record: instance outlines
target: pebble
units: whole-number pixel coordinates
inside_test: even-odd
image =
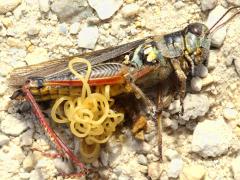
[[[216,120],[206,120],[202,122],[198,123],[193,133],[192,144],[192,151],[197,153],[201,156],[205,158],[210,157],[216,157],[221,155],[227,152],[229,147],[230,147],[232,138],[232,131],[224,121],[223,119],[220,119]]]
[[[1,131],[5,134],[14,136],[18,136],[29,127],[27,126],[26,121],[18,119],[15,117],[9,114],[5,115],[4,117],[0,117],[0,120],[2,120],[1,124],[0,128],[1,126]]]
[[[49,0],[38,0],[40,11],[41,9],[41,12],[47,13],[50,9],[50,4]]]
[[[201,4],[201,7],[202,11],[205,11],[213,9],[217,4],[218,1],[216,0],[200,0]]]
[[[109,153],[103,150],[100,152],[100,158],[103,165],[104,166],[108,166],[109,160]]]
[[[230,108],[224,108],[223,113],[223,117],[227,120],[235,120],[237,117],[238,112],[234,109]]]
[[[33,141],[33,130],[29,130],[25,132],[21,135],[20,140],[20,145],[23,146],[28,146],[32,145]]]
[[[66,23],[62,23],[60,24],[59,24],[58,28],[60,33],[64,35],[66,35],[68,31],[68,27]]]
[[[202,87],[202,79],[198,77],[193,77],[191,80],[191,86],[192,90],[197,92],[201,91]]]
[[[147,154],[151,152],[152,148],[153,147],[149,144],[145,142],[143,142],[142,145],[142,153]]]
[[[96,0],[88,0],[89,5],[94,9],[95,9],[100,19],[103,20],[110,18],[122,5],[123,4],[123,0],[100,0],[102,1]]]
[[[20,4],[22,0],[1,0],[0,3],[0,14],[4,14],[13,10]]]
[[[79,32],[80,28],[80,23],[76,22],[77,23],[73,23],[70,27],[70,31],[69,29],[70,34],[77,34]]]
[[[238,74],[240,77],[240,59],[238,58],[239,59],[235,59],[234,62],[235,67]]]
[[[25,48],[25,46],[23,42],[24,41],[22,41],[19,39],[11,37],[7,38],[7,43],[10,47],[21,48]]]
[[[68,161],[65,161],[60,158],[56,158],[58,159],[54,159],[54,164],[56,168],[59,172],[63,172],[67,174],[72,173],[70,172],[74,172],[73,171],[72,167]]]
[[[183,162],[181,158],[176,158],[178,159],[173,159],[170,163],[167,170],[168,177],[173,178],[177,178],[181,172],[183,168]]]
[[[234,180],[239,180],[240,178],[240,156],[236,157],[232,162],[231,165],[232,173],[233,171]]]
[[[176,120],[168,118],[163,118],[163,121],[162,122],[164,127],[167,127],[165,128],[169,127],[174,130],[178,129],[178,122]]]
[[[35,166],[36,162],[34,155],[31,153],[27,155],[27,156],[23,161],[23,167],[27,172],[31,172],[29,171],[33,170],[34,166]]]
[[[90,27],[86,27],[81,30],[78,35],[78,46],[82,48],[90,49],[94,49],[96,43],[98,38],[99,34],[97,26],[88,26]]]
[[[190,165],[192,166],[188,166],[184,167],[182,173],[180,175],[180,180],[201,180],[205,179],[206,171],[204,167],[200,165]]]
[[[0,146],[2,146],[6,144],[10,141],[9,137],[5,136],[7,135],[0,134]]]
[[[204,87],[214,82],[214,77],[210,74],[208,74],[208,76],[202,79],[202,86]]]
[[[130,17],[135,16],[139,11],[139,7],[140,9],[139,5],[135,4],[129,4],[125,6],[122,8],[122,13],[123,17],[127,18]]]
[[[166,152],[165,150],[164,155],[170,160],[177,159],[178,158],[179,160],[180,156],[179,154],[176,150],[170,149],[166,149]]]
[[[220,48],[222,45],[225,39],[226,35],[226,26],[224,26],[217,30],[212,34],[212,38],[211,45],[217,48]],[[226,9],[220,5],[219,5],[213,9],[209,14],[207,21],[207,23],[206,23],[208,27],[212,27],[212,25],[216,23],[216,22],[219,18],[220,17],[226,12]]]
[[[138,158],[138,163],[142,165],[147,165],[148,161],[146,157],[146,156],[143,155],[143,154],[139,154],[141,155],[138,155],[137,160]]]
[[[202,94],[192,94],[188,93],[185,98],[183,102],[184,113],[182,117],[181,115],[181,119],[187,121],[191,119],[195,119],[200,116],[203,116],[208,112],[210,104],[207,96]]]
[[[152,180],[158,180],[161,174],[161,170],[160,165],[158,162],[152,162],[148,164],[148,175],[151,179]]]
[[[208,75],[208,71],[207,67],[202,64],[198,65],[195,69],[195,76],[200,76],[198,77],[204,78]]]
[[[56,13],[60,21],[62,21],[66,22],[67,20],[76,22],[81,20],[84,18],[91,16],[90,12],[89,11],[90,8],[87,8],[88,5],[86,0],[77,1],[75,0],[55,0],[51,5],[51,10],[55,13]],[[83,16],[82,14],[83,12]]]
[[[47,49],[39,47],[35,48],[34,48],[32,52],[28,54],[27,55],[25,59],[25,60],[29,66],[30,65],[31,65],[43,62],[49,60],[48,53]]]
[[[175,114],[181,111],[181,106],[179,98],[178,100],[174,100],[169,106],[168,110],[169,110],[171,114]]]
[[[27,34],[31,36],[37,35],[39,33],[40,29],[37,24],[33,24],[35,25],[30,25],[30,26],[27,31]]]
[[[36,169],[32,171],[31,171],[29,180],[44,180],[43,174],[42,173],[40,169]]]
[[[210,50],[209,58],[207,68],[208,66],[209,71],[210,70],[216,69],[215,68],[217,64],[217,53],[214,51]]]

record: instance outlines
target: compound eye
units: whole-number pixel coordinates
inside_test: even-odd
[[[194,26],[190,26],[189,29],[190,32],[198,36],[200,36],[202,33],[202,27],[197,25],[192,25]]]

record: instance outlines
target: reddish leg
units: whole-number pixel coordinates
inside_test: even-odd
[[[32,106],[33,111],[37,117],[39,121],[44,128],[45,130],[48,134],[53,140],[59,150],[63,151],[63,153],[68,155],[75,165],[81,168],[82,170],[80,173],[74,174],[69,175],[72,176],[83,176],[87,174],[88,173],[88,169],[85,168],[84,164],[79,161],[79,160],[75,155],[63,142],[53,130],[49,125],[49,124],[45,118],[39,107],[30,91],[29,90],[28,85],[24,85],[22,88],[23,91],[25,95],[25,97],[29,102]],[[61,175],[67,176],[69,176],[65,174],[63,174]]]

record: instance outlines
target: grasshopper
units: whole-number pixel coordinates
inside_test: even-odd
[[[222,24],[218,25],[221,20],[231,11],[240,7],[236,6],[229,9],[210,29],[205,25],[201,23],[192,23],[188,25],[182,30],[164,35],[147,37],[136,41],[121,45],[70,57],[50,61],[34,65],[14,69],[10,75],[9,84],[16,87],[22,87],[12,95],[12,99],[16,99],[22,95],[31,105],[33,111],[46,131],[53,140],[60,151],[71,159],[75,165],[81,168],[80,174],[86,174],[87,171],[84,165],[80,162],[76,156],[58,136],[50,126],[36,101],[42,101],[55,99],[65,93],[71,93],[76,88],[81,86],[82,82],[76,79],[73,74],[69,71],[68,66],[69,61],[75,57],[80,57],[89,60],[92,66],[92,71],[88,83],[92,86],[124,84],[130,85],[133,92],[139,96],[146,106],[146,111],[153,120],[156,120],[159,110],[157,106],[142,90],[153,86],[168,79],[172,75],[176,76],[178,83],[178,92],[181,102],[185,95],[187,78],[189,74],[194,74],[194,67],[200,64],[207,65],[211,41],[211,34],[217,29],[224,25],[237,15],[240,11],[235,12],[229,19]],[[85,74],[86,70],[86,66],[80,65],[75,67],[80,74]]]

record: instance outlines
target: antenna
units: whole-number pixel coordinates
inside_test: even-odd
[[[231,11],[235,9],[240,8],[240,6],[236,6],[229,8],[218,20],[206,33],[207,34],[213,33],[214,32],[218,29],[226,24],[233,19],[236,15],[240,14],[240,10],[238,11],[234,14],[228,19],[223,23],[216,27],[216,29],[214,29],[214,31],[211,32],[211,30],[213,30],[213,29],[225,16]]]

